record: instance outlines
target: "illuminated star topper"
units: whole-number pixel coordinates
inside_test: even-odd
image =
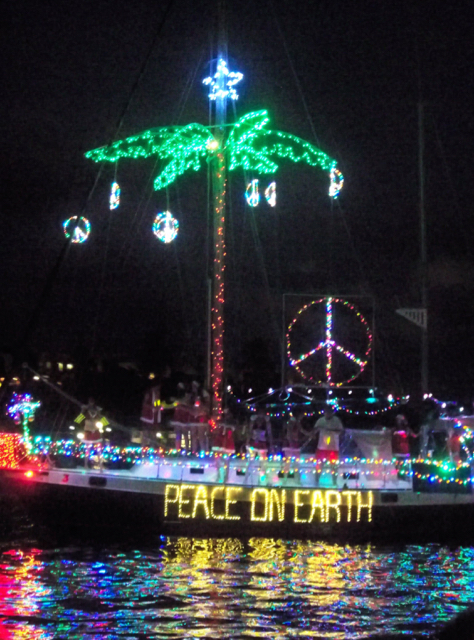
[[[214,100],[218,98],[225,98],[229,97],[233,100],[237,100],[239,98],[234,86],[243,79],[243,74],[239,72],[229,72],[226,61],[222,58],[218,60],[217,70],[213,77],[208,77],[203,80],[203,84],[210,85],[211,91],[209,94],[209,99]]]

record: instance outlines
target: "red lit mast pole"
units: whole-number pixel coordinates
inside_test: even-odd
[[[215,100],[215,151],[211,164],[213,192],[213,263],[211,325],[210,335],[211,343],[211,356],[210,360],[211,372],[212,419],[216,420],[220,419],[223,411],[224,379],[224,289],[225,251],[226,185],[226,162],[224,146],[224,128],[226,121],[226,110],[228,93],[227,88],[227,76],[220,71],[222,60],[227,65],[227,61],[224,52],[225,48],[222,41],[219,48],[216,77]],[[223,31],[221,26],[221,41]]]
[[[225,257],[226,180],[225,130],[227,107],[227,100],[229,96],[229,72],[227,68],[227,46],[225,16],[225,0],[218,0],[218,45],[217,70],[214,77],[215,83],[211,97],[215,102],[215,125],[214,140],[215,150],[211,161],[213,209],[213,255],[212,298],[210,340],[211,414],[214,421],[220,420],[223,412],[224,378],[224,283]]]
[[[225,156],[223,150],[217,149],[213,162],[213,228],[214,250],[213,269],[211,323],[211,380],[212,402],[212,417],[217,421],[222,415],[223,410],[224,360],[223,348],[224,330],[224,286],[225,254],[225,213],[226,175]],[[219,144],[223,143],[221,137]]]

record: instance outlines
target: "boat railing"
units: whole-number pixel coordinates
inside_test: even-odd
[[[341,489],[397,491],[409,490],[434,492],[447,490],[451,492],[471,492],[473,479],[472,456],[462,460],[428,458],[415,460],[402,456],[387,458],[370,458],[342,456],[337,461],[317,460],[313,454],[301,454],[292,456],[257,454],[250,455],[232,454],[220,451],[204,452],[197,454],[165,450],[161,448],[133,446],[118,447],[104,442],[80,443],[69,440],[51,442],[49,438],[35,438],[34,446],[27,456],[27,463],[32,466],[72,470],[84,473],[119,475],[137,479],[180,482],[196,484],[230,484],[239,486],[312,488],[321,487],[336,487]],[[3,437],[4,456],[0,456],[0,465],[24,465],[25,459],[13,455],[17,450],[26,451],[15,439]]]
[[[260,458],[241,456],[232,457],[204,455],[202,456],[164,456],[156,461],[133,466],[130,470],[116,470],[109,473],[125,474],[143,478],[154,478],[161,481],[186,482],[197,484],[228,484],[246,486],[312,488],[321,486],[356,489],[408,490],[412,488],[411,460],[389,460],[343,459],[336,462],[316,462],[314,458],[308,457],[290,459],[277,456]]]

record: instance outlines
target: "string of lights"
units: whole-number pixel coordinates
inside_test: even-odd
[[[22,440],[20,434],[0,433],[0,468],[15,469],[19,467],[21,458]]]
[[[206,126],[196,123],[179,127],[167,127],[149,130],[114,143],[107,147],[103,147],[89,151],[85,154],[86,158],[99,162],[107,161],[114,162],[121,158],[144,158],[155,156],[162,160],[170,161],[154,181],[155,190],[163,189],[174,181],[189,169],[197,171],[201,168],[201,162],[212,156],[218,144]],[[279,167],[273,158],[277,158],[306,163],[313,167],[318,167],[330,174],[336,167],[336,161],[310,143],[288,133],[264,129],[270,121],[267,110],[262,110],[245,114],[233,125],[227,138],[222,145],[222,149],[228,157],[227,170],[232,171],[238,168],[262,174],[275,173]]]
[[[242,406],[251,413],[255,413],[259,407],[265,407],[266,415],[273,418],[286,418],[292,415],[296,407],[302,410],[304,416],[309,417],[322,415],[324,407],[328,401],[333,405],[336,411],[358,416],[374,416],[388,412],[407,402],[409,397],[407,396],[396,397],[391,394],[377,397],[373,389],[369,389],[369,395],[363,398],[358,396],[356,400],[352,389],[346,390],[346,396],[333,394],[343,394],[342,390],[333,389],[328,392],[325,386],[320,387],[324,392],[324,397],[313,396],[314,388],[309,388],[302,390],[298,387],[286,387],[275,389],[270,388],[267,393],[252,397],[242,398],[237,397],[231,386],[227,386],[228,397],[235,403]],[[371,405],[366,409],[359,409],[353,408],[352,404],[360,405],[364,403]]]
[[[241,72],[230,72],[224,59],[219,57],[216,73],[203,81],[210,87],[209,99],[216,103],[216,115],[220,114],[220,120],[216,122],[218,132],[215,138],[206,126],[194,123],[184,126],[152,129],[105,147],[88,151],[86,157],[96,162],[116,162],[121,158],[145,158],[151,155],[168,162],[154,181],[155,190],[163,189],[189,169],[198,171],[207,159],[213,161],[215,186],[214,193],[214,240],[215,246],[213,292],[213,304],[211,314],[211,370],[212,408],[213,418],[220,418],[223,402],[223,342],[224,320],[223,316],[224,296],[225,242],[224,236],[225,226],[226,173],[240,167],[247,171],[264,174],[273,173],[279,168],[275,159],[288,159],[294,162],[305,162],[314,167],[319,167],[329,174],[331,186],[335,183],[336,161],[309,143],[291,134],[266,129],[269,119],[267,111],[263,110],[244,115],[232,126],[226,140],[223,132],[226,128],[224,104],[227,98],[236,100],[238,96],[235,87],[243,78]],[[270,206],[276,205],[276,191],[273,186],[266,195]],[[252,186],[252,207],[258,204],[257,194]],[[339,189],[342,185],[342,176],[339,172],[338,177]]]
[[[221,418],[223,411],[223,389],[224,355],[223,345],[224,333],[224,277],[226,252],[225,247],[225,206],[226,184],[225,161],[224,154],[219,151],[216,155],[216,161],[218,165],[215,175],[215,183],[214,213],[215,221],[214,228],[215,232],[214,273],[214,282],[213,303],[211,312],[212,344],[211,357],[212,355],[211,385],[213,417],[217,420]]]
[[[42,404],[38,401],[34,401],[30,394],[19,394],[15,392],[12,397],[7,407],[7,414],[14,420],[16,424],[21,424],[23,429],[23,435],[25,444],[28,450],[30,450],[31,446],[30,436],[28,423],[33,421],[35,412]]]
[[[344,178],[340,170],[335,167],[333,167],[330,172],[330,179],[329,196],[335,199],[337,198],[339,194],[343,187],[344,182]]]
[[[47,460],[58,460],[59,466],[69,459],[80,466],[86,461],[99,462],[106,468],[130,469],[134,466],[151,465],[192,470],[197,466],[202,470],[215,468],[216,463],[244,465],[244,469],[256,464],[261,473],[260,481],[278,483],[286,477],[291,478],[296,474],[318,475],[322,472],[329,476],[337,477],[342,474],[349,479],[356,479],[361,482],[386,480],[390,477],[407,480],[411,478],[433,484],[456,485],[466,487],[474,483],[470,461],[434,460],[429,458],[405,459],[401,460],[397,458],[388,459],[376,458],[344,457],[338,460],[321,460],[312,455],[288,456],[281,454],[272,454],[260,460],[249,454],[232,454],[214,451],[202,452],[198,455],[175,450],[166,451],[162,448],[132,446],[122,447],[96,442],[79,442],[72,440],[53,441],[48,437],[35,437],[26,459],[23,452],[26,439],[18,434],[0,434],[0,468],[18,468],[21,462],[37,463],[40,467]]]

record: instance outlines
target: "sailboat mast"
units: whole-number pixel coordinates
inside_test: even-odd
[[[226,206],[226,162],[224,146],[224,128],[226,123],[227,99],[224,74],[220,73],[217,79],[218,84],[215,103],[215,131],[214,135],[217,145],[211,161],[213,214],[213,254],[212,301],[210,334],[211,350],[211,379],[212,417],[217,420],[221,417],[223,410],[224,360],[223,346],[224,334],[224,281],[225,259],[225,228]],[[218,68],[223,60],[227,66],[227,50],[225,20],[225,2],[221,0],[218,6],[218,18],[219,22],[218,37],[218,53],[217,62]]]
[[[426,224],[424,194],[424,185],[425,181],[424,166],[424,112],[423,103],[420,101],[418,105],[418,122],[419,138],[418,142],[419,150],[419,200],[420,222],[420,232],[421,288],[421,306],[423,314],[422,338],[421,351],[421,390],[422,396],[428,393],[428,311],[427,276],[427,256],[426,233]]]

